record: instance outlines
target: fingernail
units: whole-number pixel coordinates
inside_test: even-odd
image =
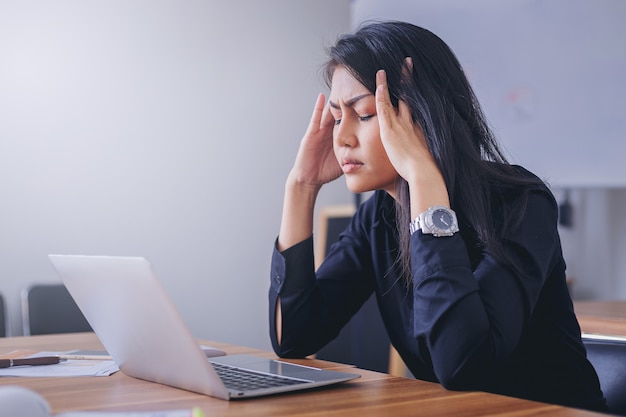
[[[413,62],[411,57],[406,57],[405,60],[406,65],[410,73],[413,69]]]
[[[386,76],[385,70],[381,69],[379,70],[378,70],[376,74],[378,82],[382,82],[385,80]]]

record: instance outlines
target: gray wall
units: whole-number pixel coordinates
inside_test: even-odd
[[[626,92],[626,49],[623,45],[626,41],[626,3],[622,0],[553,0],[547,1],[525,0],[419,0],[410,2],[405,0],[355,0],[352,17],[354,23],[373,17],[406,20],[431,30],[451,46],[464,68],[490,121],[513,160],[518,161],[548,180],[553,186],[590,187],[626,187],[626,171],[623,167],[623,157],[626,153],[626,108],[622,102]]]
[[[564,255],[568,266],[567,271],[572,283],[572,294],[575,299],[614,300],[626,300],[626,189],[620,188],[576,188],[572,189],[570,198],[573,210],[573,223],[571,227],[561,227],[560,232]],[[557,198],[563,198],[564,193],[563,189],[554,189]]]
[[[130,0],[58,1],[0,0],[0,290],[8,300],[13,334],[20,334],[19,291],[30,283],[59,281],[45,257],[49,253],[74,253],[148,256],[195,336],[268,349],[266,299],[270,253],[279,225],[284,179],[290,167],[317,93],[325,89],[317,71],[323,60],[323,47],[357,22],[356,9],[373,3],[390,10],[395,2],[362,0],[232,0]],[[626,193],[624,189],[580,188],[572,193],[575,212],[575,227],[561,230],[575,294],[587,298],[626,298],[626,262],[618,255],[626,252]],[[345,204],[353,200],[342,181],[323,189],[320,204]]]
[[[268,348],[267,295],[270,253],[279,225],[284,183],[318,92],[326,90],[318,71],[324,59],[323,47],[349,28],[349,0],[265,1],[170,0],[60,0],[54,1],[0,0],[0,290],[8,301],[13,334],[20,334],[19,291],[34,282],[59,282],[45,255],[55,253],[145,256],[150,259],[170,295],[197,337]],[[342,183],[325,190],[321,202],[349,202],[351,197]]]

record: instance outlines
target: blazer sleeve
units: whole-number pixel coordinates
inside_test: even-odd
[[[302,357],[315,353],[333,339],[373,292],[374,286],[369,244],[361,210],[358,210],[346,230],[340,235],[339,242],[332,246],[318,270],[315,272],[314,261],[313,236],[280,253],[274,244],[271,265],[271,280],[269,292],[269,304],[270,336],[273,348],[278,355],[284,357]],[[277,340],[275,327],[278,301],[280,302],[282,326],[280,345]]]
[[[518,268],[509,268],[496,261],[488,252],[483,252],[480,262],[472,268],[463,237],[457,234],[449,238],[438,238],[418,232],[411,237],[411,261],[413,277],[413,293],[415,309],[414,322],[414,337],[425,339],[432,359],[433,369],[442,385],[451,389],[461,389],[471,384],[476,385],[476,376],[485,375],[509,358],[519,344],[546,281],[557,264],[560,242],[557,230],[557,210],[555,201],[547,191],[532,191],[529,196],[525,214],[518,227],[507,236],[505,242],[508,254]]]

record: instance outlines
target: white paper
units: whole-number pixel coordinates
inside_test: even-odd
[[[77,412],[68,412],[57,414],[53,417],[192,417],[192,410],[175,410],[173,411],[160,411],[138,412],[99,412],[95,411],[83,412],[79,411]]]
[[[17,366],[0,369],[0,377],[6,376],[15,377],[68,377],[91,376],[109,376],[120,370],[115,362],[111,360],[68,360],[52,365],[30,366]],[[40,352],[28,357],[53,356],[60,356],[68,352]]]

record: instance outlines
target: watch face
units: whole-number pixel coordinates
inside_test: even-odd
[[[453,219],[451,215],[448,211],[442,209],[438,209],[433,212],[432,217],[432,221],[434,226],[440,229],[445,230],[450,229],[453,225]]]

